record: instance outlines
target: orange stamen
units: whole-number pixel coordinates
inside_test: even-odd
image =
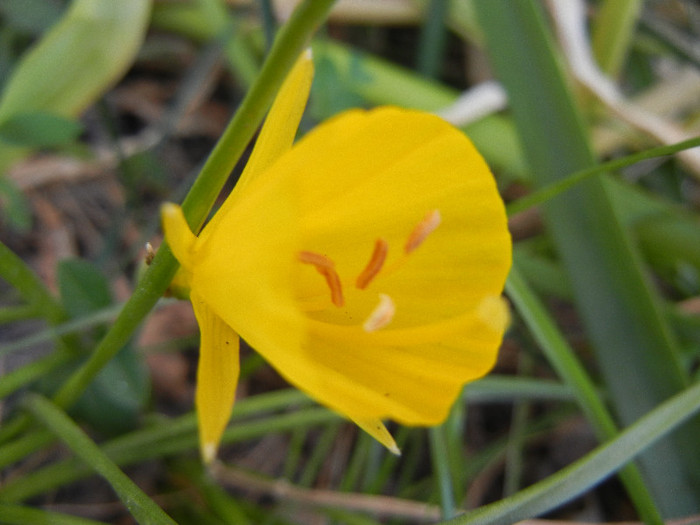
[[[380,271],[386,259],[388,251],[388,244],[386,240],[377,238],[373,252],[367,265],[357,278],[356,283],[356,287],[359,289],[365,289]]]
[[[302,251],[297,255],[300,262],[313,265],[316,269],[325,279],[331,293],[331,301],[337,307],[342,307],[344,304],[344,299],[342,291],[342,285],[334,264],[332,260],[324,255],[306,251]]]
[[[414,229],[409,236],[404,246],[404,251],[407,255],[420,246],[425,240],[441,223],[441,216],[439,210],[433,210],[427,214],[423,219]]]
[[[303,263],[314,265],[317,269],[320,268],[334,268],[334,264],[332,260],[326,256],[314,252],[306,251],[301,251],[298,255],[298,259]]]

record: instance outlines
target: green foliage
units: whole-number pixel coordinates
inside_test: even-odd
[[[34,112],[32,113],[21,113],[13,115],[0,123],[0,141],[15,146],[22,146],[32,148],[43,148],[64,145],[76,139],[82,131],[82,126],[77,122],[44,112]]]

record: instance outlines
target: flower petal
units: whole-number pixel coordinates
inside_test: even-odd
[[[249,181],[257,177],[262,173],[292,146],[307,101],[313,77],[313,63],[310,47],[299,58],[284,82],[266,118],[251,155],[241,177],[236,186],[236,192],[243,190]]]
[[[343,307],[333,306],[327,283],[312,265],[297,264],[294,277],[296,298],[307,311],[306,335],[295,348],[293,341],[275,345],[261,341],[252,345],[288,380],[324,404],[363,423],[389,417],[405,424],[430,425],[443,421],[465,382],[484,376],[494,364],[507,317],[499,297],[510,265],[511,247],[504,208],[490,171],[469,140],[460,132],[435,116],[390,107],[366,112],[350,111],[320,126],[306,136],[265,173],[266,180],[291,181],[300,214],[301,249],[329,259],[342,281],[344,298]],[[388,243],[388,256],[366,289],[355,288],[356,279],[366,267],[378,238]],[[387,295],[396,309],[390,323],[368,334],[361,325],[376,309],[378,293]],[[431,223],[422,244],[406,255],[404,247],[435,209],[439,212],[440,224]]]
[[[404,329],[385,329],[369,333],[359,327],[310,322],[309,337],[301,349],[262,347],[256,348],[287,380],[323,404],[355,420],[385,419],[389,418],[408,425],[434,425],[443,421],[465,383],[483,376],[494,365],[505,326],[499,323],[506,318],[504,303],[499,300],[500,308],[495,307],[496,298],[488,297],[489,307],[430,325]],[[487,318],[484,310],[499,314]]]
[[[255,349],[269,346],[293,353],[300,347],[304,331],[304,317],[294,299],[294,271],[297,264],[296,255],[300,249],[295,192],[288,179],[263,178],[250,184],[245,195],[236,205],[221,210],[217,215],[218,220],[210,222],[201,233],[194,249],[195,265],[191,285],[217,316],[230,326]]]
[[[350,417],[351,420],[366,432],[382,444],[391,452],[396,455],[401,455],[401,452],[394,439],[388,431],[383,423],[378,419],[359,417]]]
[[[396,313],[391,326],[406,326],[454,315],[476,308],[485,295],[499,295],[511,262],[511,244],[504,207],[489,169],[469,140],[458,130],[433,115],[393,108],[381,108],[368,112],[349,112],[311,131],[281,162],[289,176],[298,178],[304,250],[323,254],[333,261],[345,287],[347,309],[324,309],[317,314],[320,320],[344,324],[369,314],[376,301],[376,295],[356,291],[353,282],[366,266],[377,238],[385,239],[389,248],[386,263],[366,290],[389,295],[396,302]],[[300,268],[297,280],[299,298],[310,303],[327,296],[327,289],[310,268]],[[431,210],[438,210],[442,221],[412,253],[405,255],[404,244]]]
[[[161,208],[161,219],[165,237],[175,257],[182,266],[191,272],[192,266],[192,250],[197,239],[190,229],[180,206],[172,203],[165,203]]]
[[[234,403],[239,373],[239,336],[213,312],[199,295],[193,292],[191,298],[197,320],[199,324],[201,333],[200,353],[197,374],[197,383],[195,400],[198,418],[201,454],[205,463],[210,463],[215,457],[222,434],[228,423]]]

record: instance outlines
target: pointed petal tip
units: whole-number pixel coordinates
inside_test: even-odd
[[[185,218],[182,208],[176,204],[167,202],[161,205],[161,219],[165,237],[175,256],[182,266],[190,270],[192,266],[191,256],[190,252],[196,240],[196,236],[192,232]]]
[[[303,57],[308,60],[312,60],[313,58],[313,52],[311,47],[307,47],[303,52]]]
[[[402,454],[401,450],[398,447],[394,442],[393,446],[389,447],[388,450],[393,454],[400,457]]]

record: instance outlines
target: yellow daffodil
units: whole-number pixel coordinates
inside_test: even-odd
[[[504,208],[489,168],[468,139],[458,130],[432,114],[389,107],[344,112],[315,128],[292,146],[311,83],[313,68],[310,54],[303,55],[290,73],[270,112],[245,171],[233,192],[197,237],[189,229],[179,206],[167,203],[162,210],[166,238],[189,280],[190,297],[202,333],[196,399],[203,459],[211,462],[232,410],[239,367],[239,335],[294,385],[354,422],[396,454],[397,446],[381,421],[386,418],[408,425],[434,425],[443,421],[465,383],[482,376],[492,368],[508,319],[508,310],[500,296],[511,261],[511,245]]]

